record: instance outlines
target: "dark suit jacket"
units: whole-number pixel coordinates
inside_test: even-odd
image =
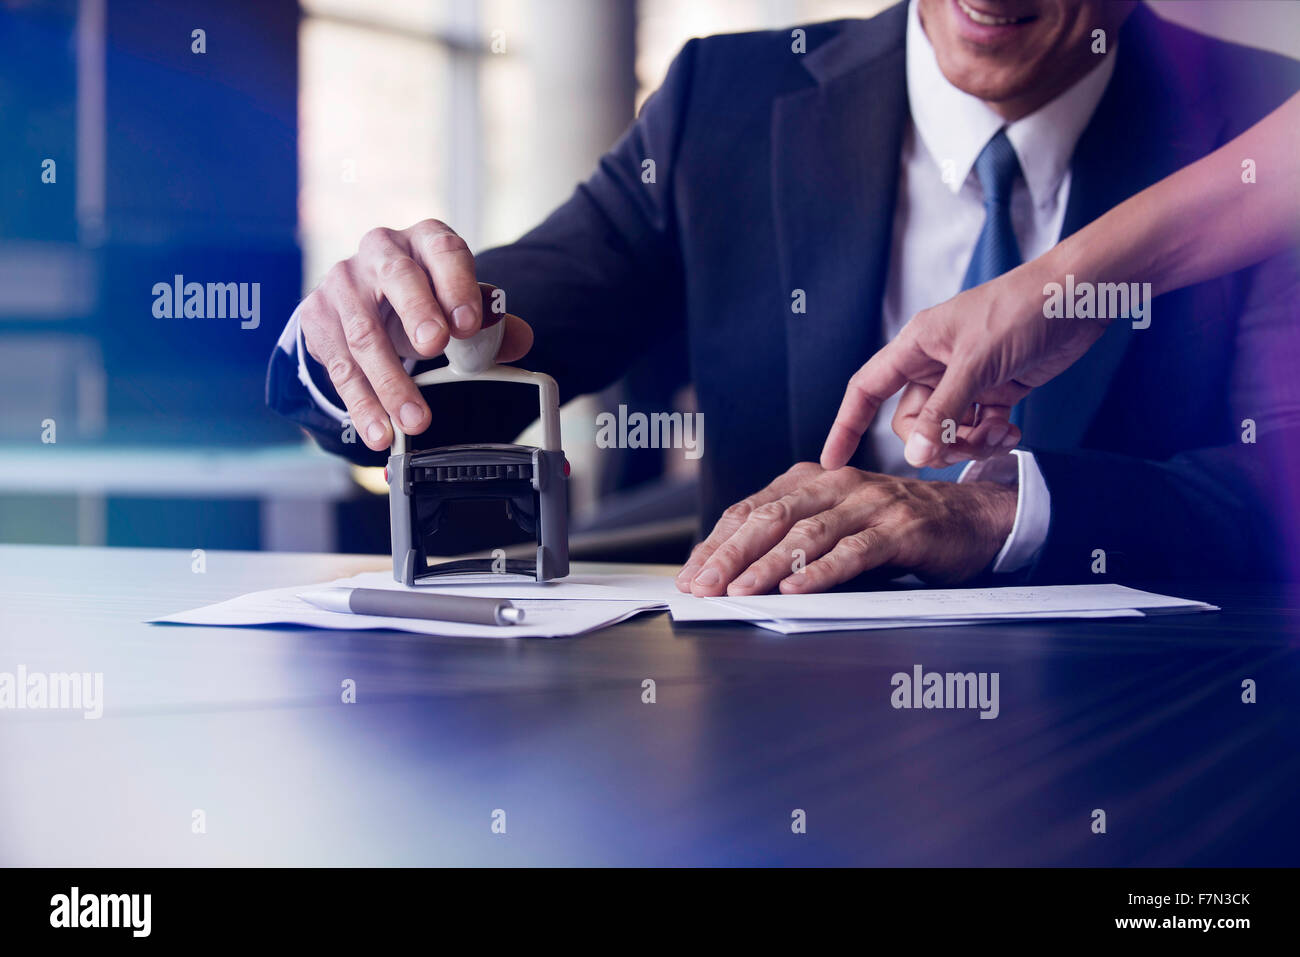
[[[870,19],[807,26],[807,54],[793,54],[788,30],[716,37],[688,42],[634,124],[569,200],[519,241],[477,256],[479,277],[507,289],[509,309],[532,323],[537,343],[521,365],[553,374],[565,399],[617,381],[639,353],[681,336],[705,421],[701,521],[707,529],[725,507],[761,487],[796,461],[816,460],[848,379],[878,345],[902,135],[909,112],[904,69],[905,5]],[[1035,452],[1051,494],[1053,515],[1047,541],[1028,577],[1036,581],[1092,581],[1093,550],[1106,550],[1108,576],[1151,578],[1275,574],[1282,569],[1297,515],[1300,348],[1295,255],[1155,299],[1148,330],[1117,320],[1085,359],[1028,398],[1023,444]],[[1300,86],[1300,64],[1282,57],[1211,39],[1166,22],[1139,5],[1119,35],[1114,77],[1075,150],[1064,234],[1075,231],[1134,193],[1216,148],[1264,116]],[[473,399],[444,387],[432,394],[436,424],[420,446],[470,440],[509,441],[536,412],[529,398],[502,405],[479,385]],[[279,351],[270,370],[270,403],[311,430],[326,448],[375,464],[384,457],[339,442],[339,428],[313,408],[292,370],[293,358]],[[1242,443],[1242,420],[1256,421],[1257,442]],[[794,289],[806,292],[807,314],[791,312]],[[646,159],[655,160],[655,182],[642,182]],[[312,370],[328,394],[327,376]]]

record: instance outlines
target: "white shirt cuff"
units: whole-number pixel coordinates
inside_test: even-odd
[[[349,425],[350,417],[347,411],[333,404],[321,391],[313,380],[307,361],[307,352],[299,319],[300,303],[291,316],[277,343],[278,347],[289,352],[291,342],[296,353],[297,375],[315,405],[342,425]],[[403,359],[403,366],[408,375],[413,373],[418,360],[412,359]]]
[[[990,481],[1017,486],[1017,508],[1013,526],[994,562],[993,573],[1007,573],[1019,570],[1032,562],[1046,541],[1050,522],[1050,494],[1033,453],[1017,449],[1009,454],[969,463],[957,481]]]

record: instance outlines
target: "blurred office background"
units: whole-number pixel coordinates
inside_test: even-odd
[[[132,0],[0,0],[0,449],[0,541],[220,548],[388,550],[382,478],[324,455],[263,405],[264,368],[275,341],[298,299],[374,225],[402,227],[432,215],[454,225],[476,250],[512,240],[562,201],[622,132],[686,38],[877,13],[886,0]],[[652,356],[655,374],[640,369],[608,394],[579,400],[565,412],[565,447],[574,466],[573,511],[587,557],[680,558],[692,534],[693,467],[680,450],[594,455],[594,415],[624,402],[650,411],[691,402],[683,371],[663,356]],[[1158,13],[1216,35],[1300,57],[1300,4],[1283,0],[1166,0],[1152,4]],[[179,275],[187,281],[260,283],[260,325],[245,330],[237,319],[155,318],[153,286]]]

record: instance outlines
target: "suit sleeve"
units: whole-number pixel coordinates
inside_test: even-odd
[[[1246,272],[1248,286],[1239,318],[1229,381],[1227,434],[1224,444],[1184,451],[1160,462],[1100,452],[1035,450],[1035,456],[1051,494],[1051,520],[1045,544],[1030,575],[1035,582],[1204,578],[1227,579],[1291,577],[1297,572],[1297,527],[1300,523],[1300,375],[1300,329],[1293,306],[1300,294],[1300,279],[1293,250]],[[1106,575],[1093,574],[1097,549],[1105,551]]]
[[[476,255],[477,278],[504,289],[506,309],[528,322],[536,334],[533,349],[517,365],[555,377],[562,402],[617,382],[641,351],[680,331],[684,322],[683,281],[673,189],[677,156],[690,101],[692,67],[699,41],[690,41],[674,61],[662,87],[648,99],[636,121],[601,160],[593,174],[540,225],[513,243]],[[510,441],[536,417],[536,396],[521,393],[529,387],[510,384],[469,382],[443,385],[427,391],[434,423],[411,447],[422,448],[463,442]],[[299,359],[296,328],[286,330],[274,352],[268,373],[268,404],[302,426],[326,449],[363,464],[381,464],[386,455],[369,451],[360,441],[342,442],[346,427],[327,405],[342,406],[322,368],[307,355]],[[441,358],[420,365],[416,372],[445,363]]]

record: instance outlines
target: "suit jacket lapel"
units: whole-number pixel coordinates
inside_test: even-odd
[[[898,5],[873,20],[853,25],[805,57],[805,65],[817,85],[783,96],[773,105],[773,191],[779,238],[782,289],[789,298],[802,289],[806,298],[806,314],[787,309],[785,318],[793,453],[796,461],[816,460],[849,378],[878,345],[881,303],[884,291],[902,138],[908,114],[904,65],[905,5]]]
[[[1195,93],[1178,87],[1172,79],[1186,72],[1186,65],[1168,62],[1159,19],[1143,7],[1136,8],[1120,33],[1115,72],[1093,118],[1080,138],[1073,157],[1070,190],[1061,238],[1072,234],[1134,194],[1212,150],[1221,121],[1194,110]],[[1117,318],[1089,352],[1068,370],[1030,395],[1025,403],[1023,427],[1026,444],[1067,449],[1082,442],[1134,337],[1143,334],[1128,320]],[[1152,321],[1161,322],[1158,303],[1152,308]]]

